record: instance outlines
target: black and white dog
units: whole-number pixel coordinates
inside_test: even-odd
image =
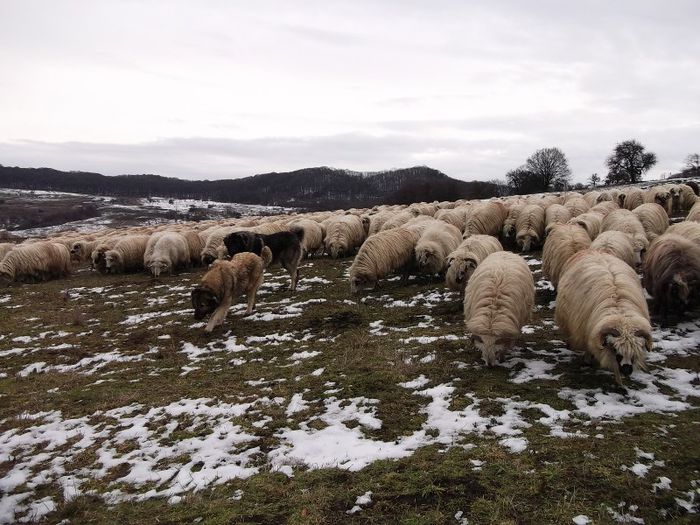
[[[249,231],[240,231],[231,233],[224,238],[224,243],[230,256],[243,252],[254,252],[257,256],[261,254],[263,247],[267,246],[272,252],[272,264],[279,264],[289,272],[291,279],[290,289],[295,291],[298,278],[298,267],[303,255],[301,243],[304,236],[304,230],[300,228],[292,228],[291,230],[267,235],[259,234]]]

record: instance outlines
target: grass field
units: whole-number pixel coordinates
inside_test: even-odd
[[[636,373],[620,388],[610,374],[585,365],[583,359],[567,349],[553,321],[555,294],[539,274],[539,253],[527,258],[538,283],[537,309],[518,346],[502,365],[488,370],[464,334],[460,297],[435,280],[413,279],[406,286],[392,279],[375,292],[351,297],[346,273],[352,260],[313,259],[304,264],[298,293],[286,291],[287,276],[277,269],[266,276],[255,315],[242,318],[243,304],[233,307],[223,328],[208,336],[193,318],[188,293],[204,271],[154,280],[145,275],[103,276],[81,270],[71,279],[0,289],[0,522],[101,523],[411,523],[587,523],[697,523],[700,498],[700,378],[700,320],[668,328],[655,327],[649,374]]]

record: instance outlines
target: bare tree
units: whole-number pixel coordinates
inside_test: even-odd
[[[593,188],[594,188],[599,184],[601,179],[599,175],[597,173],[593,173],[590,177],[590,183]]]
[[[525,169],[533,175],[537,181],[538,191],[544,192],[547,191],[564,189],[568,186],[571,176],[571,172],[565,154],[558,148],[544,148],[536,151],[532,156],[528,158],[525,165]]]
[[[700,154],[696,153],[688,155],[685,160],[685,167],[684,172],[689,172],[693,175],[700,174]]]
[[[643,174],[656,164],[657,160],[656,155],[651,152],[646,152],[644,146],[636,140],[628,140],[617,144],[612,154],[607,158],[606,162],[609,171],[606,180],[606,184],[620,184],[641,182]]]

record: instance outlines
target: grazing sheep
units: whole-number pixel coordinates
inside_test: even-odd
[[[513,246],[515,245],[516,224],[518,217],[526,205],[522,204],[515,204],[508,209],[508,213],[503,223],[501,234],[502,239],[505,244]]]
[[[447,257],[447,269],[445,282],[448,288],[457,291],[464,291],[467,283],[474,271],[485,258],[492,253],[504,250],[497,238],[486,235],[473,235],[466,239],[452,252]]]
[[[697,202],[691,207],[689,212],[685,220],[688,221],[700,222],[700,200]]]
[[[567,224],[581,227],[585,230],[591,240],[594,240],[600,232],[603,218],[599,213],[587,212],[572,218]]]
[[[516,224],[516,242],[522,252],[527,252],[540,245],[544,237],[545,217],[545,212],[543,208],[537,205],[526,205],[519,215]]]
[[[157,278],[162,273],[172,274],[178,268],[190,266],[190,256],[187,241],[183,235],[175,232],[164,232],[159,235],[153,235],[149,238],[146,249],[144,253],[144,266]]]
[[[442,209],[437,211],[434,216],[435,219],[443,221],[456,227],[463,233],[466,223],[466,210],[460,206],[460,208],[446,209]]]
[[[600,214],[603,217],[607,216],[611,212],[619,208],[616,202],[610,201],[602,201],[593,206],[589,210],[589,212],[596,213]]]
[[[422,273],[432,275],[438,273],[442,273],[446,267],[446,261],[447,255],[458,247],[462,239],[461,231],[455,226],[437,220],[425,228],[418,241],[415,247],[415,257],[418,269]]]
[[[662,206],[666,210],[667,214],[671,214],[673,202],[668,186],[656,186],[648,189],[644,194],[643,198],[645,203],[656,203]]]
[[[0,263],[0,281],[7,283],[16,281],[34,282],[67,276],[71,271],[70,251],[63,244],[48,242],[36,242],[34,243],[17,245],[3,257]]]
[[[679,235],[695,243],[696,245],[700,246],[700,223],[691,221],[683,221],[670,226],[666,231],[666,233]]]
[[[190,256],[190,262],[192,266],[198,266],[201,262],[201,253],[205,244],[200,234],[193,230],[189,229],[183,229],[178,232],[185,238]]]
[[[406,272],[412,267],[414,259],[414,250],[420,235],[418,231],[402,227],[382,231],[370,236],[360,248],[349,271],[351,291],[355,293],[361,288],[370,286],[376,287],[379,279],[384,278],[393,272],[403,271],[407,278]]]
[[[616,256],[631,267],[636,268],[636,260],[634,248],[630,236],[622,232],[613,230],[600,233],[591,243],[590,248],[605,253]]]
[[[381,231],[385,223],[391,219],[396,214],[392,211],[383,211],[375,214],[370,215],[370,226],[368,232],[368,236],[373,235]]]
[[[567,266],[567,262],[575,253],[588,248],[591,244],[591,240],[587,233],[580,227],[573,225],[566,224],[555,226],[548,236],[544,244],[542,258],[542,272],[552,283],[556,288]]]
[[[386,220],[379,231],[383,231],[402,226],[409,221],[419,215],[410,211],[405,210],[398,213],[394,213],[393,216]]]
[[[467,238],[472,235],[481,234],[494,236],[498,236],[508,212],[505,206],[500,202],[489,201],[489,202],[476,204],[470,208],[467,216],[463,238]]]
[[[700,247],[691,241],[679,235],[673,234],[664,234],[651,243],[644,262],[643,275],[643,283],[647,291],[654,299],[654,313],[662,316],[665,321],[670,313],[675,314],[679,317],[688,309],[697,304],[700,296]]]
[[[632,213],[637,216],[643,227],[647,238],[650,242],[665,232],[669,225],[669,219],[665,209],[661,206],[655,203],[645,203],[634,209]]]
[[[345,216],[333,217],[325,222],[326,236],[324,240],[325,250],[333,258],[337,258],[352,254],[355,250],[361,246],[365,239],[366,233],[361,219],[354,215],[343,215]]]
[[[699,200],[693,188],[689,184],[682,184],[678,185],[680,189],[679,207],[678,212],[682,212],[690,210],[694,205]]]
[[[621,231],[627,234],[631,237],[637,260],[637,264],[641,263],[644,254],[649,245],[643,225],[633,212],[625,209],[620,209],[612,212],[603,219],[601,231],[608,231],[612,230]]]
[[[91,267],[103,275],[107,273],[105,253],[110,250],[115,246],[119,239],[118,237],[112,237],[112,238],[101,240],[95,247],[91,253]]]
[[[545,235],[547,237],[556,224],[565,224],[572,218],[571,213],[564,205],[556,204],[551,204],[545,211]]]
[[[191,298],[194,309],[194,316],[196,320],[202,320],[207,314],[212,314],[204,331],[212,332],[215,327],[223,324],[229,309],[236,298],[245,293],[247,297],[247,304],[246,315],[251,314],[255,306],[257,292],[264,279],[264,270],[270,263],[272,259],[272,253],[268,247],[263,247],[260,257],[252,252],[245,252],[234,255],[230,261],[217,260],[203,277],[199,285],[192,291]]]
[[[534,303],[535,291],[533,276],[527,264],[523,258],[513,253],[503,251],[493,253],[485,258],[478,266],[470,278],[465,290],[464,303],[464,316],[467,329],[471,334],[475,347],[481,351],[483,360],[491,367],[503,359],[521,333],[521,327],[529,321]]]
[[[79,240],[73,242],[70,247],[71,260],[75,262],[82,263],[90,260],[91,254],[99,242],[95,240]]]
[[[594,206],[598,201],[599,203],[598,198],[601,194],[601,192],[594,190],[583,195],[583,199],[585,200],[589,207],[590,207]]]
[[[115,244],[114,248],[105,252],[105,263],[106,273],[116,274],[143,270],[144,265],[144,254],[150,237],[146,235],[127,235]]]
[[[308,219],[303,218],[294,220],[288,224],[290,230],[296,228],[301,228],[304,232],[301,244],[303,255],[305,257],[309,257],[322,251],[323,246],[324,230],[322,226],[318,222]]]
[[[240,231],[246,229],[244,227],[227,226],[229,227],[217,227],[217,228],[207,232],[205,244],[201,252],[200,257],[203,265],[207,266],[222,256],[225,251],[222,253],[223,241],[226,236],[234,231]]]
[[[563,204],[569,211],[572,217],[572,218],[582,214],[589,210],[590,206],[583,198],[576,197],[569,199]]]
[[[622,383],[620,374],[628,377],[636,367],[645,369],[646,352],[652,348],[651,329],[647,305],[638,277],[633,269],[615,256],[589,249],[579,252],[569,261],[567,270],[560,280],[556,303],[555,319],[572,349],[593,356],[601,366],[612,371],[618,383]]]
[[[631,211],[637,207],[645,202],[645,192],[638,188],[631,188],[625,191],[624,208]]]

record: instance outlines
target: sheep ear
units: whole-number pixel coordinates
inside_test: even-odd
[[[638,330],[635,332],[635,336],[638,337],[643,338],[645,341],[645,347],[648,353],[652,350],[653,344],[653,340],[651,336],[651,334],[644,330]]]
[[[620,337],[620,331],[614,328],[610,328],[601,333],[601,345],[605,347],[609,347],[610,345],[608,341],[608,337]]]

